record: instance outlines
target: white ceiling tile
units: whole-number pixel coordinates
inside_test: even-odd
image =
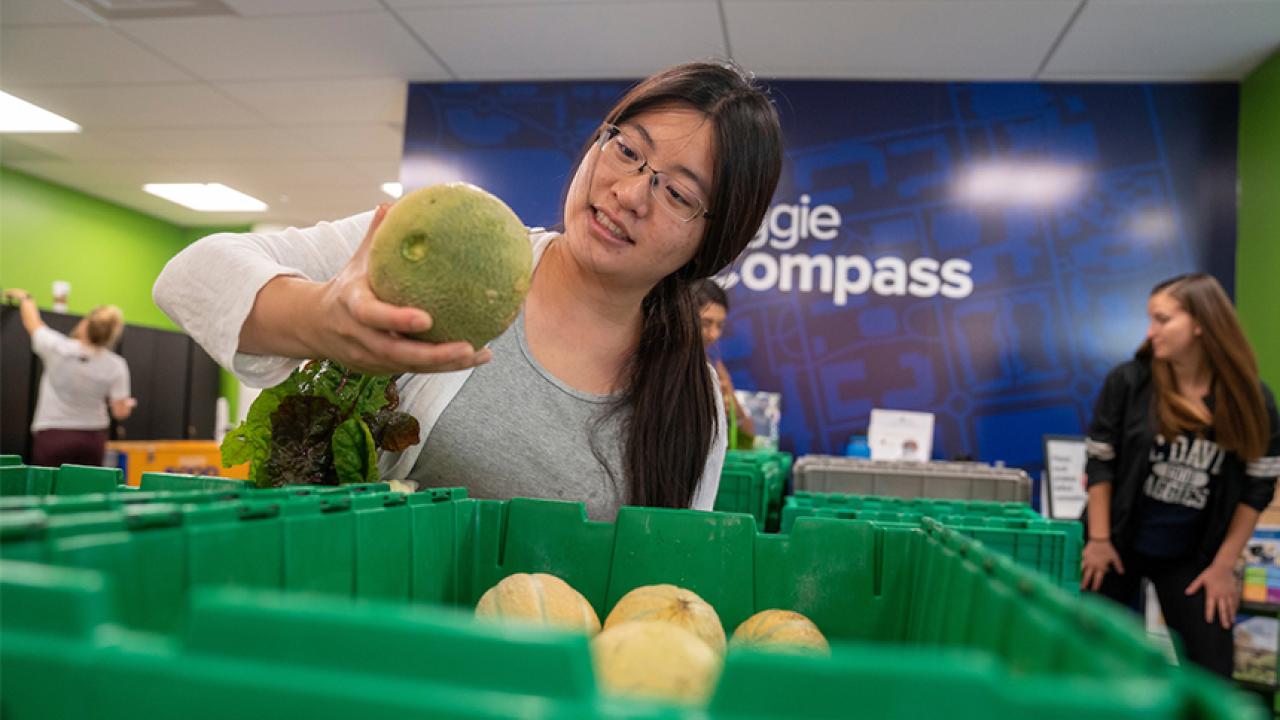
[[[679,61],[725,55],[717,5],[713,0],[686,0],[682,2],[659,2],[616,4],[473,6],[397,11],[461,79],[590,78],[637,78]]]
[[[163,128],[144,130],[105,130],[98,133],[106,138],[131,148],[140,159],[185,161],[194,160],[280,160],[311,159],[317,154],[313,146],[287,129],[274,127],[259,127],[201,128],[197,129]]]
[[[95,20],[85,13],[64,2],[52,0],[3,0],[0,4],[0,25],[63,24],[80,24],[84,25],[95,24]]]
[[[384,182],[399,181],[401,157],[397,157],[380,160],[373,159],[349,160],[345,161],[351,170],[353,180],[358,180],[362,182],[373,182],[378,188]]]
[[[367,79],[301,80],[261,82],[223,82],[218,84],[222,90],[256,111],[273,123],[306,125],[315,124],[403,123],[404,119],[407,89],[405,81],[397,78],[371,78]]]
[[[84,124],[81,135],[0,135],[0,163],[182,225],[257,221],[303,225],[364,211],[385,199],[378,184],[399,178],[406,81],[449,79],[431,54],[435,52],[463,79],[635,78],[679,61],[725,54],[718,2],[707,0],[225,0],[242,16],[95,24],[60,0],[0,0],[0,86]],[[1079,5],[1079,0],[722,0],[731,47],[740,62],[763,77],[1029,79]],[[1043,76],[1052,79],[1123,80],[1237,78],[1280,43],[1280,0],[1089,0]],[[263,199],[271,207],[263,214],[214,215],[190,211],[144,193],[140,184],[153,181],[221,181]]]
[[[141,184],[121,176],[120,167],[101,163],[31,162],[12,165],[16,169],[121,206],[126,207],[175,224],[188,226],[249,222],[250,214],[235,215],[219,213],[215,214],[195,212],[146,193],[141,188]]]
[[[398,158],[402,156],[403,144],[403,132],[399,126],[384,125],[320,126],[296,126],[289,131],[294,135],[312,144],[320,156],[338,159]]]
[[[332,186],[309,188],[304,192],[296,191],[287,194],[287,199],[277,202],[271,209],[271,215],[286,218],[308,225],[322,221],[339,219],[373,209],[380,203],[388,201],[389,197],[382,193],[378,186],[362,186]]]
[[[816,77],[934,79],[964,78],[987,79],[1030,79],[1078,5],[1078,0],[969,0],[961,3],[954,0],[802,0],[784,3],[761,0],[723,0],[729,39],[735,59],[758,75],[772,77]]]
[[[251,81],[312,78],[393,77],[430,79],[446,79],[446,72],[397,20],[386,12],[333,15],[304,15],[285,17],[235,18],[227,17],[119,22],[120,29],[204,79]]]
[[[306,172],[337,177],[343,166],[338,164],[285,163],[293,167],[264,174],[251,165],[184,163],[172,164],[185,171],[168,172],[169,163],[141,162],[95,162],[30,161],[5,165],[33,175],[177,224],[189,226],[265,222],[305,226],[362,212],[388,199],[375,183],[350,183],[344,177],[327,184],[300,184]],[[224,182],[265,202],[269,209],[260,213],[205,213],[192,211],[142,191],[145,182],[198,182]],[[245,180],[251,174],[254,180]]]
[[[473,6],[481,4],[492,6],[548,5],[579,5],[588,4],[603,5],[642,4],[642,0],[486,0],[482,3],[477,0],[386,0],[388,6],[394,9],[423,9],[447,7]]]
[[[1100,79],[1123,80],[1152,79],[1240,79],[1280,46],[1280,3],[1273,0],[1219,0],[1192,2],[1173,0],[1107,0],[1088,2],[1056,51],[1041,77],[1045,79]]]
[[[133,83],[177,81],[189,80],[190,76],[174,65],[107,27],[96,25],[60,25],[56,26],[6,26],[0,30],[0,79],[6,85],[56,84]]]
[[[127,160],[135,158],[137,154],[135,149],[106,136],[104,132],[87,131],[79,133],[33,134],[0,134],[0,162],[8,163],[8,156],[23,157],[42,154],[48,159],[92,162],[100,160]]]
[[[353,178],[350,168],[344,161],[330,160],[220,160],[148,160],[116,163],[112,166],[117,176],[139,186],[146,182],[220,182],[248,192],[269,188],[284,189],[323,186],[369,184]]]
[[[379,0],[221,0],[238,14],[245,17],[352,12],[382,10]]]
[[[228,176],[249,186],[254,186],[258,183],[264,183],[282,188],[285,193],[306,188],[328,186],[363,186],[377,188],[376,184],[365,182],[360,178],[354,176],[347,163],[341,161],[323,160],[305,160],[307,161],[275,162],[264,164],[238,164],[225,169]]]
[[[205,84],[114,85],[95,87],[71,86],[20,86],[8,88],[8,92],[72,120],[86,129],[247,125],[260,124],[263,120],[248,108]]]

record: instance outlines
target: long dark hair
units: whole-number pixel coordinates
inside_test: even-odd
[[[703,472],[717,428],[714,381],[704,352],[691,285],[720,271],[742,252],[762,222],[781,174],[782,136],[776,108],[751,76],[731,63],[696,62],[679,65],[660,72],[635,85],[615,105],[603,121],[615,126],[654,108],[677,106],[700,111],[714,126],[714,161],[708,204],[711,214],[693,259],[654,286],[642,302],[643,323],[638,346],[624,372],[624,387],[614,411],[631,410],[624,431],[623,462],[628,504],[667,507],[689,507]]]
[[[1248,463],[1265,454],[1269,432],[1269,421],[1265,407],[1256,359],[1231,303],[1222,287],[1213,276],[1203,273],[1193,273],[1175,277],[1160,283],[1152,290],[1151,295],[1166,294],[1176,301],[1200,327],[1200,338],[1205,358],[1211,372],[1214,403],[1212,418],[1204,418],[1200,409],[1179,395],[1171,365],[1168,361],[1155,359],[1149,338],[1138,350],[1137,357],[1150,363],[1155,390],[1153,397],[1159,431],[1171,439],[1184,432],[1202,432],[1212,425],[1215,443],[1228,450],[1233,451]]]

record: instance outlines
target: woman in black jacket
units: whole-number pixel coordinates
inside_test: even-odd
[[[1155,587],[1167,625],[1181,636],[1188,660],[1229,678],[1233,663],[1232,627],[1239,600],[1239,582],[1232,571],[1261,514],[1271,501],[1280,467],[1280,423],[1272,394],[1259,380],[1256,361],[1226,294],[1213,276],[1190,273],[1158,284],[1149,297],[1147,338],[1134,358],[1109,373],[1096,405],[1087,440],[1088,505],[1085,514],[1088,538],[1082,557],[1082,587],[1133,607],[1144,577]]]

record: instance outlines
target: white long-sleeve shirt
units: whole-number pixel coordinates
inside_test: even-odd
[[[251,387],[268,387],[283,381],[298,364],[298,359],[248,354],[238,351],[240,333],[259,292],[268,281],[283,274],[320,282],[334,277],[354,255],[373,220],[373,211],[303,229],[293,228],[273,233],[215,234],[197,241],[169,261],[154,285],[153,296],[155,303],[218,362]],[[418,418],[424,440],[472,374],[472,369],[451,372],[408,374],[399,381],[400,409]],[[710,510],[714,503],[726,449],[726,422],[718,383],[713,382],[718,417],[717,432],[692,503],[693,509]],[[408,477],[423,447],[422,441],[400,453],[381,453],[378,466],[384,478],[402,480]],[[533,228],[530,233],[535,268],[556,234]]]

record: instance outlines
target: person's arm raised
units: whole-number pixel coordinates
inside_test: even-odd
[[[488,350],[476,353],[465,343],[434,345],[401,336],[428,328],[432,319],[422,310],[388,305],[374,297],[367,279],[367,253],[374,233],[388,207],[383,204],[364,228],[356,218],[302,230],[295,229],[270,235],[218,236],[204,239],[172,260],[155,284],[156,303],[197,339],[220,363],[265,385],[280,381],[296,363],[272,362],[268,368],[245,373],[240,360],[246,356],[280,359],[330,358],[358,371],[385,374],[401,372],[440,372],[468,368],[488,361]],[[237,267],[250,277],[229,292],[230,313],[219,310],[229,303],[217,303],[219,281],[235,286]],[[189,281],[200,275],[202,264],[222,271],[192,287]],[[218,316],[219,311],[231,316],[228,323]],[[363,240],[353,239],[363,229]]]
[[[380,205],[359,248],[338,274],[323,283],[281,275],[268,282],[259,293],[240,334],[240,352],[301,358],[322,357],[333,359],[357,371],[386,375],[401,372],[441,372],[468,368],[488,361],[489,350],[474,351],[467,342],[433,344],[407,338],[403,334],[427,331],[433,319],[421,309],[396,306],[382,302],[373,294],[368,281],[367,258],[372,239],[388,208]]]
[[[41,317],[38,309],[31,295],[23,289],[11,288],[4,291],[4,299],[9,300],[16,300],[19,304],[19,312],[21,321],[28,334],[33,336],[39,329],[45,325]]]

